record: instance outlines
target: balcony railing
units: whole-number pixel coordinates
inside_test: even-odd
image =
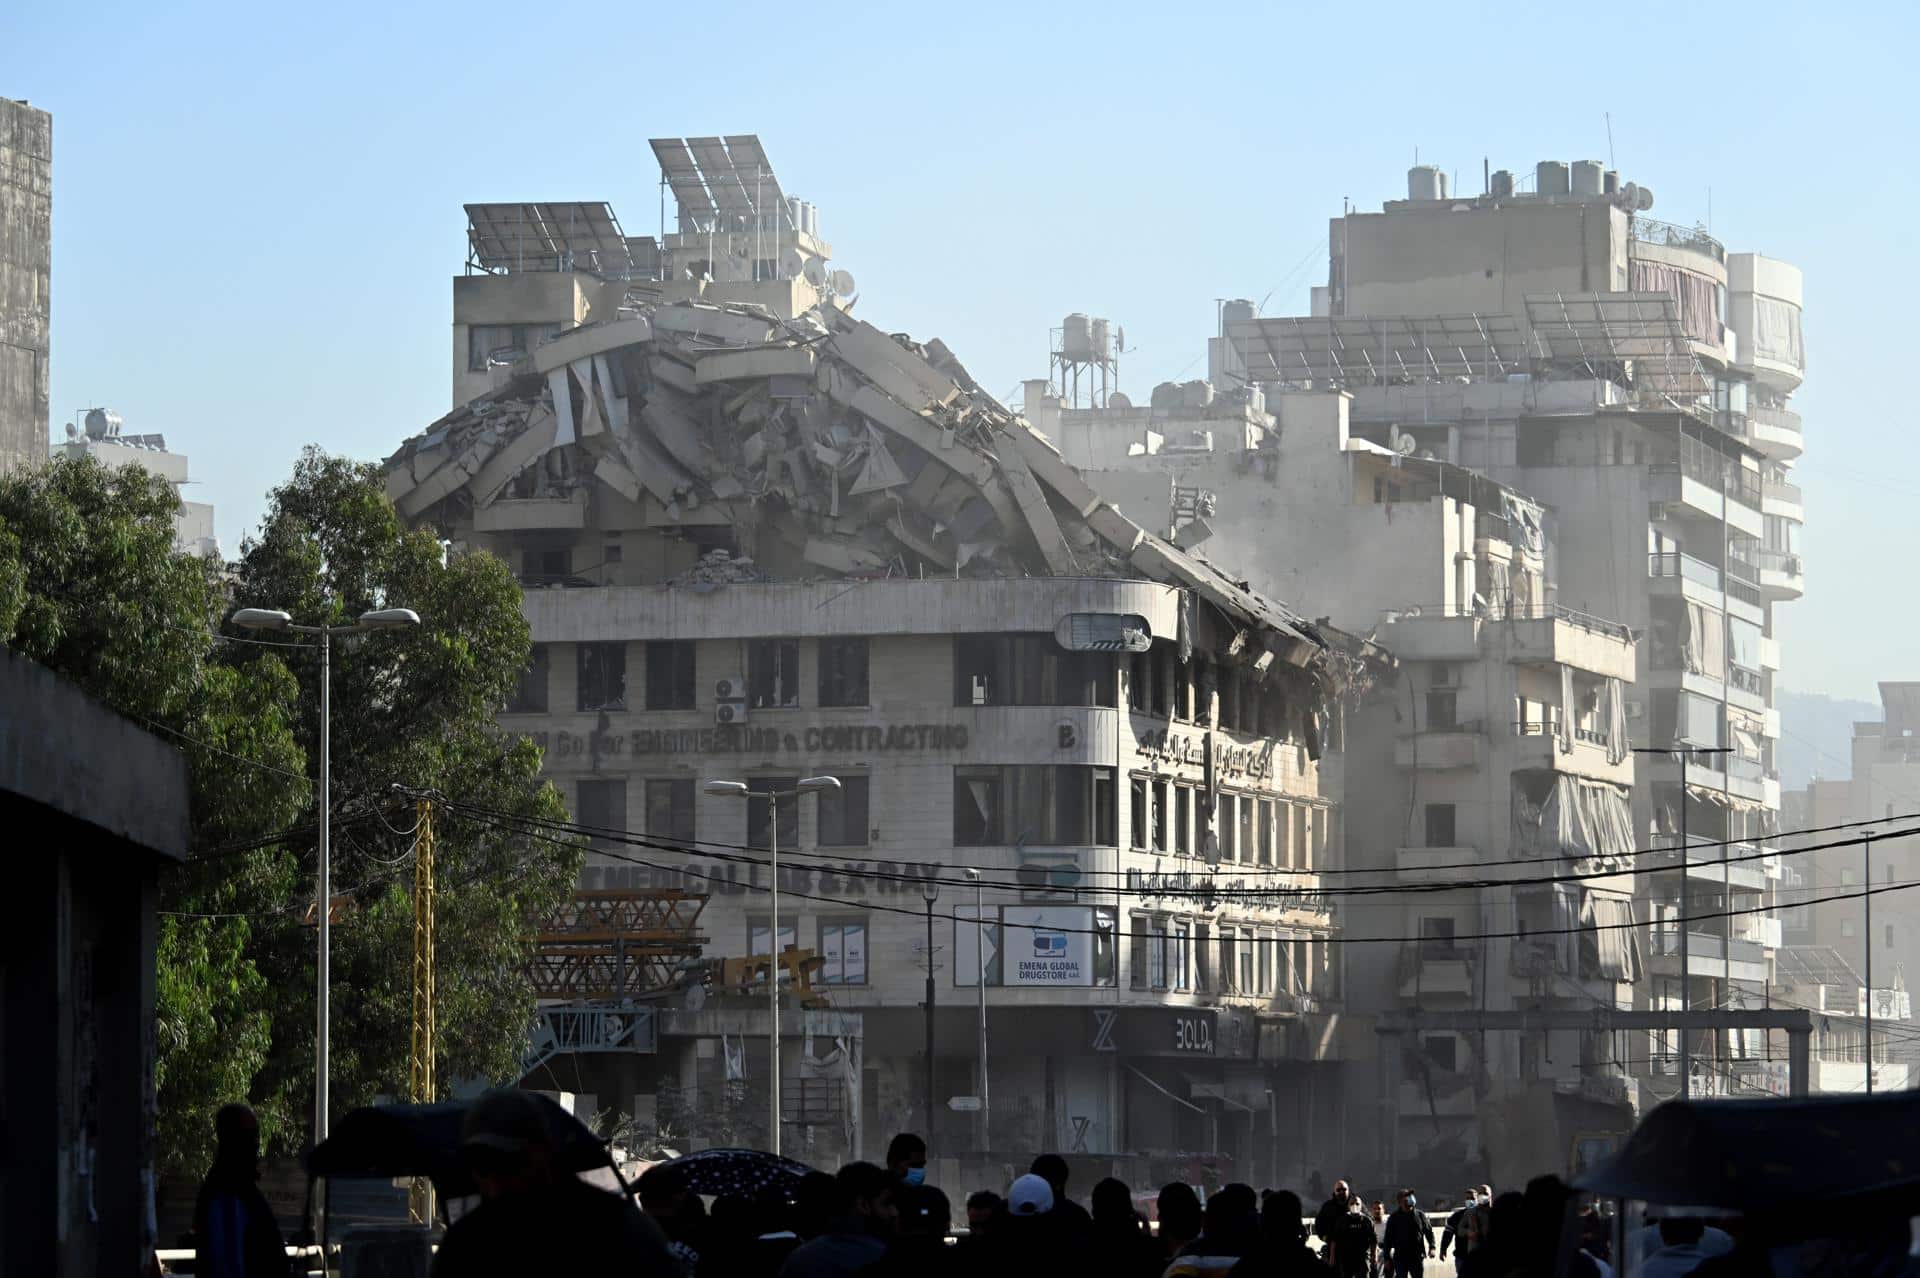
[[[1728,667],[1728,681],[1732,687],[1744,692],[1757,695],[1764,695],[1764,677],[1762,672],[1730,663]]]
[[[1649,576],[1655,578],[1682,578],[1718,591],[1721,586],[1721,573],[1715,566],[1680,552],[1652,552],[1649,556]]]
[[[1633,239],[1642,242],[1703,252],[1724,264],[1726,259],[1726,252],[1722,244],[1700,227],[1689,227],[1636,216],[1629,219],[1630,234]]]
[[[1552,719],[1527,719],[1514,722],[1514,732],[1520,736],[1558,736],[1560,729],[1560,721]],[[1610,736],[1606,731],[1596,728],[1575,726],[1572,730],[1572,736],[1576,741],[1604,748],[1609,744]]]
[[[1757,566],[1764,571],[1777,572],[1796,577],[1801,576],[1803,572],[1802,560],[1798,554],[1763,547],[1755,551]]]
[[[1767,480],[1763,482],[1762,491],[1764,497],[1786,502],[1796,506],[1803,506],[1802,490],[1797,485],[1783,481]]]
[[[1784,407],[1755,405],[1750,410],[1750,418],[1754,423],[1798,435],[1803,434],[1803,422],[1800,414]]]

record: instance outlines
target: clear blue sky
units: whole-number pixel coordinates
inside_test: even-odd
[[[1216,297],[1267,297],[1268,313],[1300,313],[1325,268],[1326,220],[1348,195],[1365,208],[1398,194],[1416,150],[1477,192],[1482,161],[1523,171],[1537,158],[1608,158],[1608,135],[1622,175],[1657,191],[1656,216],[1686,224],[1705,217],[1728,246],[1784,258],[1807,272],[1807,597],[1782,609],[1788,684],[1870,698],[1876,678],[1920,676],[1907,638],[1920,629],[1913,565],[1920,480],[1905,432],[1916,265],[1912,6],[1692,5],[1663,11],[1550,5],[1084,5],[832,6],[454,5],[16,4],[0,6],[0,91],[54,112],[53,418],[102,402],[186,453],[232,550],[305,443],[376,459],[448,408],[451,283],[463,260],[464,201],[604,198],[634,235],[656,230],[659,200],[648,136],[759,132],[787,189],[819,205],[822,232],[860,283],[860,313],[889,329],[943,337],[996,392],[1045,372],[1047,329],[1069,310],[1108,315],[1127,329],[1126,389],[1202,373]]]

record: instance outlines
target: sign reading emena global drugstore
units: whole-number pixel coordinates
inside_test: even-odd
[[[536,732],[529,735],[534,744],[555,758],[740,754],[764,757],[785,753],[887,753],[964,750],[968,743],[968,728],[960,724],[899,723],[887,725],[814,725],[787,730],[743,725],[700,728],[634,729],[628,732]]]

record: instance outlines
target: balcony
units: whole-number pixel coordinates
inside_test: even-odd
[[[1746,603],[1757,609],[1762,606],[1764,594],[1759,583],[1760,572],[1756,562],[1733,555],[1729,560],[1725,575],[1726,593],[1729,597]]]
[[[1799,554],[1765,548],[1757,551],[1758,584],[1765,597],[1773,601],[1799,599],[1804,592],[1803,565]]]
[[[1450,727],[1402,735],[1395,743],[1395,762],[1398,767],[1441,771],[1479,768],[1484,765],[1486,754],[1486,730],[1480,722],[1465,722]]]
[[[1749,982],[1765,982],[1768,970],[1763,947],[1755,942],[1735,938],[1728,952],[1719,936],[1696,931],[1688,931],[1688,969],[1690,978],[1728,975],[1731,979]],[[1662,930],[1650,936],[1651,973],[1660,976],[1676,976],[1680,973],[1678,932]]]
[[[501,498],[474,511],[474,528],[481,532],[542,531],[549,530],[580,530],[586,527],[588,509],[586,491],[582,490],[564,497]]]
[[[1471,947],[1431,939],[1402,947],[1400,959],[1399,993],[1402,998],[1413,999],[1431,996],[1474,996],[1477,991],[1477,951]]]
[[[1650,578],[1678,580],[1695,583],[1717,594],[1721,588],[1721,573],[1714,565],[1680,552],[1651,552],[1649,557],[1648,573]]]
[[[1768,949],[1779,949],[1782,943],[1782,922],[1779,918],[1759,915],[1744,915],[1729,920],[1736,945],[1742,942],[1749,942]]]
[[[1801,415],[1787,408],[1758,406],[1750,409],[1747,420],[1747,440],[1772,460],[1791,460],[1798,457],[1803,450]]]
[[[1723,864],[1720,849],[1695,847],[1687,859],[1687,876],[1691,882],[1717,890],[1729,885],[1736,891],[1759,892],[1766,890],[1767,880],[1762,860],[1731,860]],[[1678,887],[1670,875],[1680,864],[1680,850],[1676,847],[1641,852],[1635,866],[1639,871],[1664,876],[1653,885],[1652,890],[1669,899],[1677,899]],[[1729,847],[1730,858],[1750,856],[1759,849],[1753,844],[1737,843]],[[1697,889],[1689,888],[1690,896]]]
[[[1723,245],[1700,227],[1688,227],[1638,216],[1627,219],[1632,239],[1638,242],[1688,250],[1705,254],[1724,266],[1728,258]]]
[[[1724,578],[1720,569],[1711,564],[1680,552],[1667,551],[1649,553],[1648,576],[1654,580],[1675,583],[1674,591],[1694,601],[1720,607],[1722,594],[1758,608],[1766,596],[1761,585],[1761,571],[1757,565],[1735,561],[1732,569]]]
[[[1403,847],[1396,850],[1396,869],[1398,879],[1403,882],[1438,883],[1463,879],[1478,880],[1486,876],[1477,866],[1481,855],[1478,848],[1455,846],[1451,847]],[[1474,869],[1445,869],[1436,867],[1456,867],[1474,865]]]
[[[1765,515],[1781,517],[1799,523],[1804,523],[1803,502],[1801,490],[1796,484],[1768,479],[1762,483],[1762,510]]]
[[[1598,727],[1573,727],[1571,734],[1572,750],[1560,749],[1559,724],[1552,720],[1523,720],[1512,724],[1515,737],[1513,768],[1547,770],[1625,785],[1632,784],[1633,766],[1630,751],[1617,762],[1609,762],[1609,733]]]

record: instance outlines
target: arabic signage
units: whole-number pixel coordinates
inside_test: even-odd
[[[1151,763],[1202,766],[1208,764],[1208,750],[1211,743],[1213,770],[1224,779],[1262,780],[1272,775],[1274,767],[1273,755],[1276,743],[1271,741],[1255,746],[1236,746],[1217,733],[1180,733],[1165,728],[1137,735],[1136,746]]]
[[[1128,891],[1141,897],[1194,905],[1207,910],[1231,904],[1281,910],[1299,910],[1320,913],[1330,913],[1330,901],[1325,891],[1286,883],[1267,876],[1229,877],[1214,870],[1145,870],[1133,868],[1126,873]]]
[[[1003,966],[1005,984],[1019,986],[1091,986],[1093,967],[1092,943],[1093,915],[1089,907],[1009,907],[1002,910],[1004,943]]]
[[[609,864],[591,860],[583,869],[581,886],[590,890],[664,888],[678,888],[727,897],[766,892],[767,866],[715,861],[695,857],[680,865],[645,866],[628,863]],[[892,897],[907,896],[921,901],[921,881],[938,875],[939,867],[924,863],[897,863],[885,861],[853,861],[842,863],[781,864],[779,878],[781,891],[839,898]],[[678,853],[652,853],[641,847],[623,855],[680,858]]]

